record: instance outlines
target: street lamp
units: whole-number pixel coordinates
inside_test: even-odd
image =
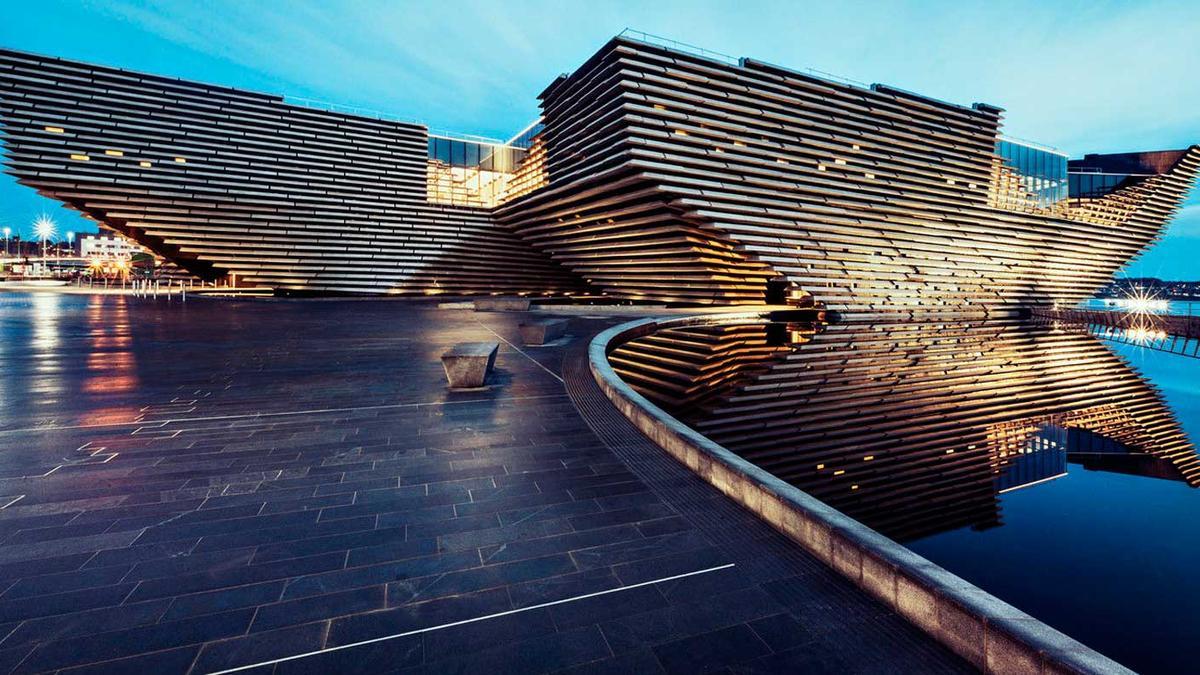
[[[53,237],[56,231],[56,226],[54,220],[47,215],[43,214],[36,219],[33,225],[36,236],[42,240],[42,266],[48,270],[46,249],[48,240]]]

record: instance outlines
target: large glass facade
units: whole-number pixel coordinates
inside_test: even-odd
[[[1023,210],[1039,210],[1050,209],[1068,198],[1067,156],[1056,151],[1006,139],[997,141],[996,152],[1002,161],[998,183],[998,206]]]
[[[1007,456],[996,478],[996,487],[999,492],[1006,492],[1067,475],[1067,429],[1059,426],[1045,425],[1032,434],[1017,448],[1008,448]]]
[[[518,148],[528,149],[533,145],[534,141],[546,126],[539,119],[527,127],[507,142],[507,145]]]
[[[429,136],[429,159],[448,166],[477,168],[483,171],[510,172],[522,161],[528,150],[501,144],[496,144],[434,136]]]
[[[430,135],[428,142],[429,160],[427,174],[428,198],[429,202],[467,206],[491,207],[545,184],[544,176],[540,170],[542,154],[536,133],[541,130],[541,125],[534,124],[508,143],[504,143]]]
[[[1069,192],[1071,199],[1076,200],[1097,199],[1105,196],[1117,190],[1137,183],[1145,177],[1139,174],[1094,172],[1085,170],[1073,171],[1069,174]]]

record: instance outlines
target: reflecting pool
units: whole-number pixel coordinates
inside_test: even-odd
[[[629,342],[609,355],[615,370],[635,388],[705,435],[928,558],[1138,671],[1178,672],[1191,670],[1200,634],[1200,524],[1200,462],[1193,441],[1200,432],[1200,360],[1123,345],[1110,345],[1090,335],[1007,321],[983,323],[929,322],[858,323],[851,321],[831,325],[759,324],[695,326],[667,330]]]

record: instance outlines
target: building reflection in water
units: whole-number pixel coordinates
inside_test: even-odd
[[[0,428],[53,424],[93,424],[130,421],[136,418],[142,405],[128,299],[99,296],[86,297],[55,292],[36,292],[27,294],[12,294],[0,298],[0,376]]]
[[[86,354],[86,366],[80,386],[81,391],[101,404],[88,407],[85,416],[78,421],[82,424],[98,424],[130,421],[139,413],[139,406],[121,402],[127,399],[119,395],[135,392],[139,384],[132,341],[128,299],[91,296],[85,311],[85,342],[81,351]]]
[[[1136,473],[1200,484],[1200,458],[1157,391],[1094,336],[1015,322],[962,323],[934,322],[843,323],[821,326],[794,324],[719,325],[668,329],[624,344],[609,354],[613,367],[628,383],[682,421],[770,472],[889,536],[902,541],[968,525],[980,528],[1001,524],[998,494],[1065,476],[1068,459],[1089,468]]]
[[[64,366],[62,362],[60,350],[61,346],[60,323],[62,313],[63,295],[56,293],[35,293],[29,296],[33,309],[28,345],[33,354],[33,370],[28,377],[28,387],[32,400],[46,404],[55,403],[57,398],[68,391],[63,375]]]

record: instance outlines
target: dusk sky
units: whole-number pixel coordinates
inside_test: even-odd
[[[482,2],[478,3],[169,1],[157,2],[6,0],[0,8],[0,45],[124,68],[385,111],[442,129],[506,138],[537,116],[536,96],[558,73],[575,69],[610,37],[627,26],[734,56],[749,56],[794,68],[813,68],[868,83],[877,81],[959,103],[986,102],[1006,108],[1006,134],[1057,147],[1070,154],[1182,148],[1200,141],[1200,2],[916,2],[912,3],[692,2]],[[1126,270],[1127,274],[1200,280],[1200,193],[1194,191],[1162,242]],[[54,216],[61,231],[95,228],[4,175],[0,180],[0,223],[28,236],[32,220],[43,211]]]

